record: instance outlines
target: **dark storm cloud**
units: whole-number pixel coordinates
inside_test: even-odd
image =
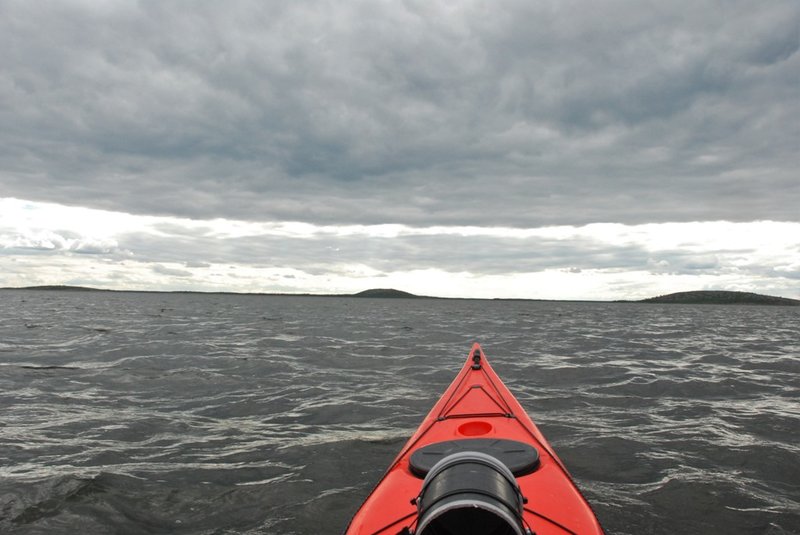
[[[800,3],[787,1],[541,3],[525,2],[199,2],[2,2],[0,6],[0,195],[141,213],[259,220],[282,219],[332,223],[383,222],[533,226],[559,223],[777,219],[797,221],[800,203],[799,167]]]

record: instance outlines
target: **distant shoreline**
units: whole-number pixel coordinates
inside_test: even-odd
[[[222,295],[242,295],[265,296],[298,297],[347,297],[370,298],[395,298],[418,299],[452,299],[439,297],[417,295],[393,289],[372,289],[352,294],[299,293],[263,292],[210,291],[196,290],[124,290],[64,285],[41,285],[39,286],[11,287],[0,287],[0,290],[27,291],[53,291],[76,292],[119,293],[175,294]]]
[[[647,303],[674,304],[703,304],[726,305],[735,304],[773,306],[800,306],[800,300],[746,292],[730,291],[690,291],[669,294],[646,299],[641,301]]]
[[[507,301],[536,302],[612,303],[675,304],[784,306],[800,306],[800,300],[746,292],[730,291],[698,291],[680,292],[638,300],[570,300],[526,298],[480,298],[458,297],[441,297],[418,295],[394,289],[371,289],[352,294],[283,293],[277,292],[236,292],[230,291],[166,290],[119,290],[67,285],[44,285],[40,286],[14,287],[4,287],[0,290],[86,292],[131,293],[166,294],[231,295],[269,296],[282,297],[336,297],[386,299],[417,299]]]

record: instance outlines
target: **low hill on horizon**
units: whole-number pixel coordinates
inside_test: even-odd
[[[25,290],[35,290],[58,291],[81,291],[102,292],[115,291],[100,288],[86,287],[82,286],[60,285],[40,285],[38,286],[34,286],[20,287],[16,288],[12,287],[2,288],[2,289]]]
[[[383,289],[370,289],[351,295],[354,297],[381,298],[418,298],[423,297],[414,294],[394,289],[385,288]]]
[[[641,302],[652,303],[693,304],[737,304],[783,306],[800,306],[800,300],[765,295],[748,292],[732,291],[688,291],[674,293],[655,297],[642,300]]]

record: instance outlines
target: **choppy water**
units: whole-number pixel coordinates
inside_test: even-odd
[[[17,534],[64,533],[338,534],[405,440],[454,376],[474,340],[481,342],[493,366],[524,405],[570,469],[609,533],[630,534],[720,533],[771,534],[800,533],[800,308],[415,300],[5,291],[0,292],[0,531]]]

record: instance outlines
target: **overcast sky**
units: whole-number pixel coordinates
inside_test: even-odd
[[[81,284],[110,288],[306,292],[349,292],[377,286],[447,296],[626,299],[697,288],[741,290],[800,297],[800,2],[788,1],[435,1],[186,1],[0,0],[0,285]]]

